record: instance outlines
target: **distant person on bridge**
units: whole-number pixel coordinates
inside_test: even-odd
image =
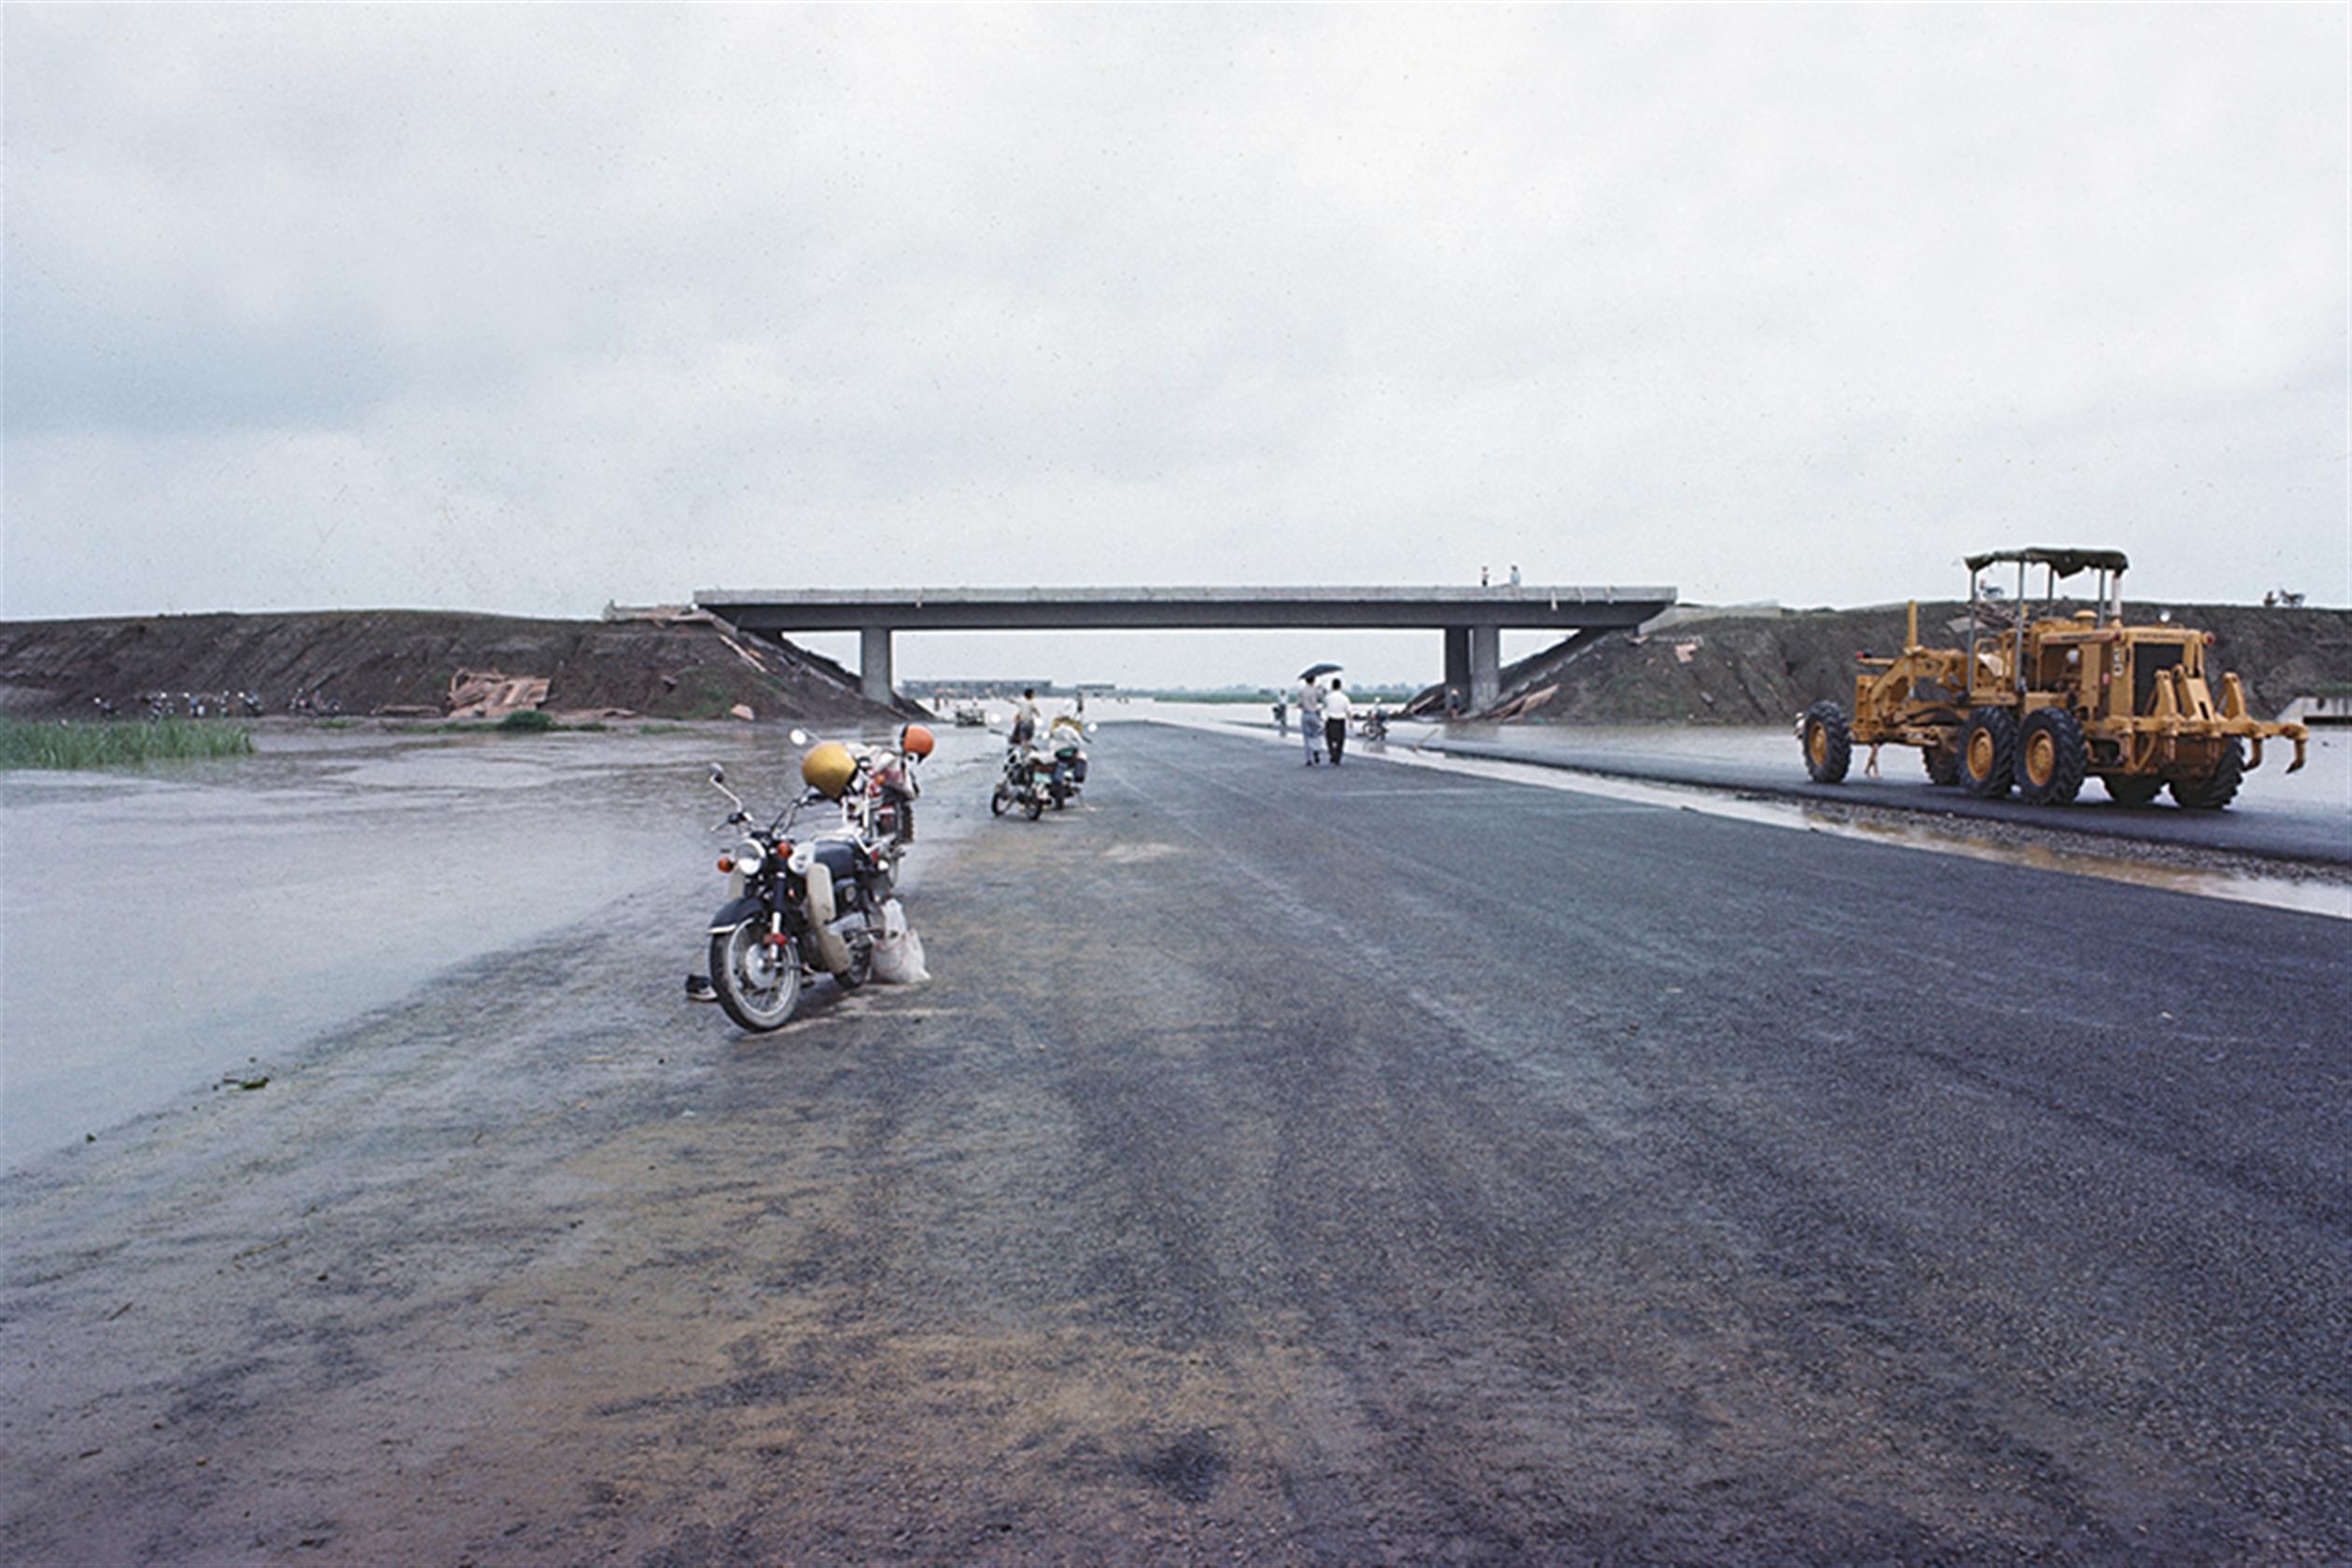
[[[1300,729],[1305,749],[1305,765],[1313,766],[1321,763],[1320,747],[1322,736],[1322,691],[1312,679],[1302,679],[1296,696]]]
[[[1323,697],[1324,735],[1332,764],[1336,766],[1342,764],[1347,733],[1347,724],[1351,712],[1351,704],[1342,690],[1340,679],[1334,677],[1329,693]]]

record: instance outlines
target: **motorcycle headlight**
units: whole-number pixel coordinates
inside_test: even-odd
[[[762,865],[764,856],[763,848],[757,842],[748,841],[735,852],[735,870],[747,877],[755,875]]]

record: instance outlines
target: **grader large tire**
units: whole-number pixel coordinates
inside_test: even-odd
[[[2065,805],[2074,801],[2085,779],[2089,751],[2080,724],[2068,709],[2045,707],[2029,715],[2022,728],[2015,762],[2016,787],[2022,799],[2036,805]]]
[[[2163,788],[2163,779],[2152,775],[2110,775],[2103,776],[2102,781],[2110,798],[2118,805],[2135,807],[2149,805]]]
[[[1922,753],[1924,766],[1933,785],[1949,787],[1960,783],[1962,776],[1961,754],[1956,745],[1932,746],[1925,749]]]
[[[1833,784],[1843,781],[1851,763],[1852,739],[1846,715],[1838,703],[1825,700],[1810,707],[1804,715],[1802,739],[1808,774],[1814,782]]]
[[[2237,737],[2233,736],[2226,739],[2221,755],[2213,771],[2200,777],[2189,779],[2174,778],[2168,786],[2177,804],[2183,808],[2201,810],[2221,810],[2229,805],[2242,783],[2245,769],[2243,745]]]
[[[1961,781],[1967,792],[1981,799],[1996,799],[2007,795],[2014,780],[2018,731],[2015,717],[2005,708],[1982,707],[1972,710],[1962,730],[1960,742]]]

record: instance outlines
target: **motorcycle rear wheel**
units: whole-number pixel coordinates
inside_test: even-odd
[[[709,967],[713,989],[724,1012],[741,1029],[755,1033],[774,1031],[789,1021],[795,1011],[802,985],[802,962],[797,945],[789,939],[782,947],[767,947],[764,921],[754,919],[710,938]]]
[[[1036,798],[1032,797],[1025,803],[1025,810],[1029,819],[1035,821],[1042,817],[1045,803]]]

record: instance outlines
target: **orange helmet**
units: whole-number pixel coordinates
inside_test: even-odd
[[[919,724],[909,724],[903,727],[900,742],[902,750],[916,757],[926,757],[932,752],[935,738],[928,728]]]

